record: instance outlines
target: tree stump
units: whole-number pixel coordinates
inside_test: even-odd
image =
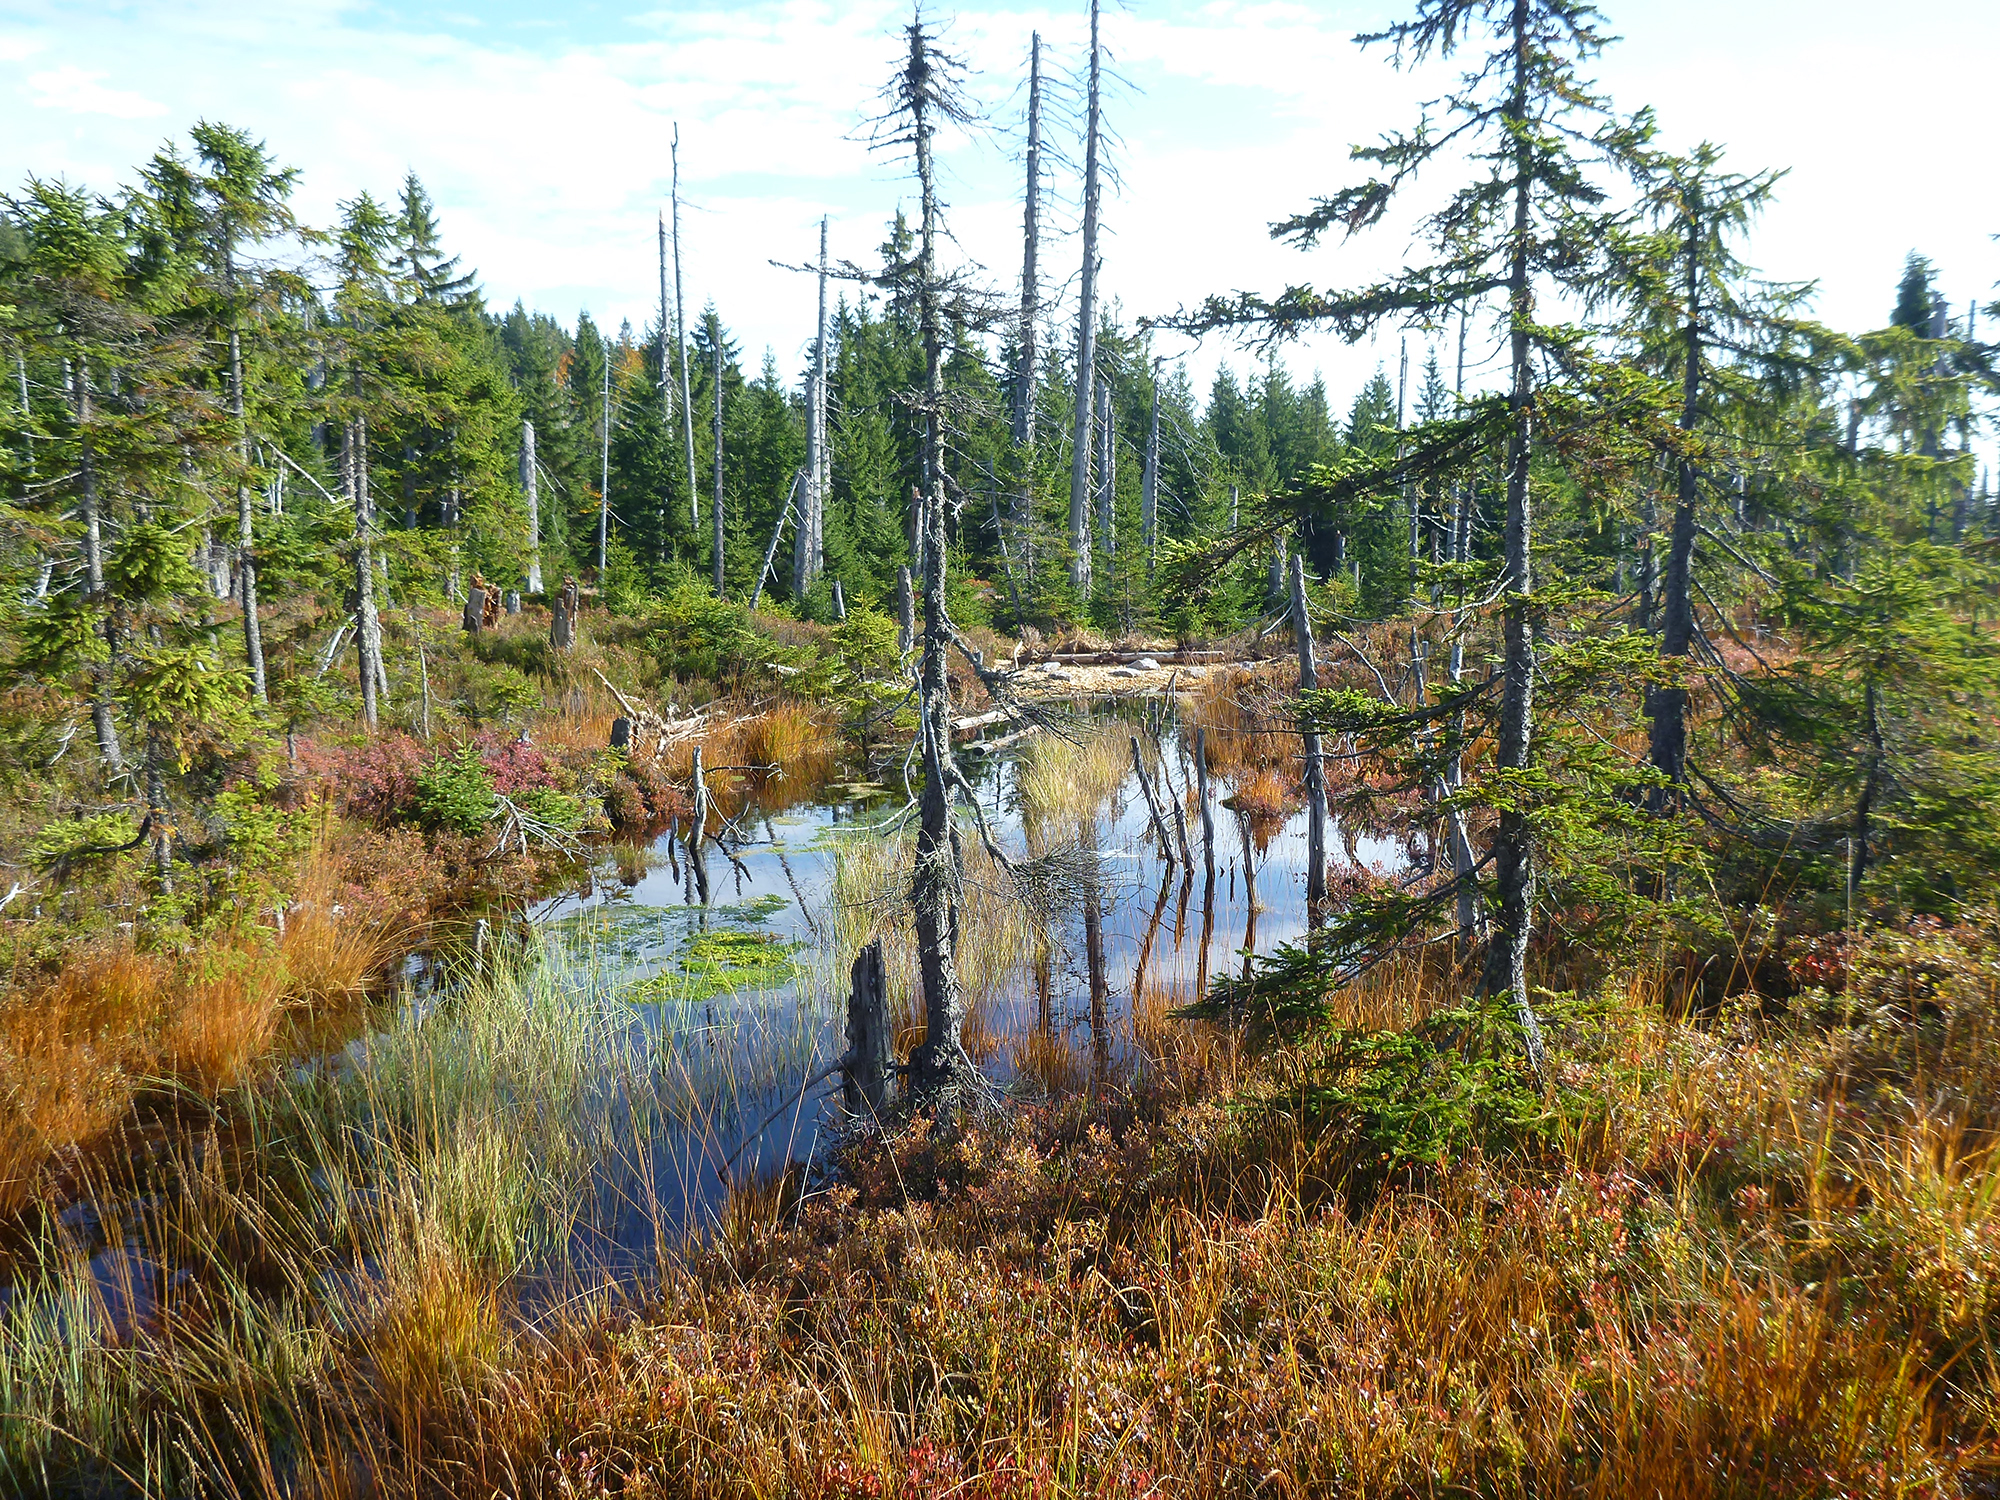
[[[847,1036],[849,1048],[843,1071],[843,1101],[850,1116],[878,1119],[894,1106],[896,1093],[893,1035],[887,1008],[886,971],[882,944],[879,938],[863,947],[851,968],[852,988],[848,1004]]]
[[[509,615],[519,615],[522,608],[522,594],[517,590],[510,590],[505,593],[504,604],[505,612]]]
[[[476,581],[469,589],[463,611],[462,622],[463,628],[466,632],[476,634],[482,630],[484,624],[486,596],[485,589]]]
[[[629,718],[621,716],[613,720],[610,733],[609,748],[615,751],[628,751],[631,745],[632,735],[632,722]]]

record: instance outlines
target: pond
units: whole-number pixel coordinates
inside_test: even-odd
[[[644,1145],[597,1164],[592,1209],[578,1218],[566,1261],[615,1275],[651,1264],[666,1242],[716,1222],[733,1186],[813,1169],[844,1122],[834,1065],[844,1052],[849,965],[866,931],[907,931],[896,919],[909,876],[902,841],[913,818],[902,785],[834,781],[815,787],[750,779],[718,794],[721,828],[699,865],[689,857],[683,826],[598,868],[587,887],[540,903],[528,918],[576,984],[611,985],[630,1005],[629,1040],[651,1060],[657,1105],[637,1135]],[[1143,1065],[1134,1019],[1195,1000],[1213,976],[1305,935],[1305,813],[1258,814],[1239,804],[1226,773],[1209,783],[1214,875],[1207,878],[1190,725],[1100,713],[1078,724],[1079,747],[1033,738],[992,754],[960,750],[993,841],[1017,862],[1052,844],[1051,822],[1069,846],[1095,856],[1096,888],[1045,913],[1006,911],[1021,904],[990,860],[968,860],[968,917],[959,959],[969,999],[966,1045],[988,1077],[1020,1094],[1103,1086]],[[1160,801],[1184,800],[1193,869],[1164,855],[1131,762],[1131,737],[1138,736]],[[1333,857],[1385,876],[1406,867],[1411,853],[1399,842],[1336,829]],[[914,978],[891,950],[891,1004],[906,1043],[920,1036]]]
[[[363,1327],[434,1272],[437,1257],[510,1291],[525,1312],[590,1286],[639,1280],[738,1211],[816,1190],[843,1117],[835,1065],[844,1052],[849,965],[870,936],[885,941],[891,1015],[903,1053],[922,1037],[908,905],[913,820],[899,762],[802,777],[719,775],[703,857],[690,860],[685,827],[603,851],[566,891],[492,921],[459,957],[416,963],[370,1030],[166,1141],[141,1175],[112,1176],[78,1199],[19,1260],[0,1298],[0,1367],[32,1348],[108,1348],[233,1304],[279,1326]],[[1144,713],[1080,712],[1069,731],[959,748],[992,844],[1021,869],[1041,860],[1076,873],[1056,898],[1033,901],[967,825],[960,969],[968,1001],[965,1045],[988,1078],[1020,1098],[1123,1086],[1147,1065],[1141,1032],[1202,995],[1210,980],[1305,934],[1305,814],[1290,807],[1289,735],[1208,726],[1213,876],[1205,856],[1191,726],[1158,702]],[[1385,876],[1414,857],[1402,843],[1335,828],[1332,859]],[[1159,801],[1182,806],[1193,868],[1163,850],[1132,762],[1136,737]]]

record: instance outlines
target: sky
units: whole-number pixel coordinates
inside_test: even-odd
[[[201,0],[0,0],[0,190],[15,191],[31,172],[107,191],[203,117],[248,129],[303,175],[295,204],[307,222],[325,224],[361,189],[389,198],[413,168],[436,199],[448,247],[479,273],[489,303],[644,327],[658,309],[655,216],[666,203],[678,124],[685,292],[690,314],[712,299],[752,365],[768,347],[787,382],[796,380],[813,327],[812,279],[769,263],[808,261],[827,214],[833,255],[867,264],[910,185],[906,164],[866,144],[908,11],[886,1],[746,0],[733,4],[592,0],[564,4]],[[1766,276],[1817,282],[1816,313],[1850,332],[1885,323],[1906,253],[1930,256],[1956,309],[2000,295],[2000,217],[1986,75],[2000,57],[2000,5],[1972,0],[1599,0],[1615,42],[1592,69],[1619,108],[1654,107],[1666,144],[1720,143],[1737,169],[1789,169],[1746,254]],[[1267,225],[1356,178],[1348,147],[1410,124],[1447,79],[1434,69],[1406,75],[1352,37],[1407,12],[1410,0],[1106,2],[1101,31],[1117,79],[1104,105],[1119,182],[1106,196],[1103,288],[1128,318],[1169,312],[1214,291],[1359,284],[1418,257],[1404,222],[1308,253],[1271,242]],[[1062,6],[992,3],[929,7],[984,122],[941,143],[955,253],[1008,297],[1019,285],[1022,114],[1029,34],[1043,34],[1046,66],[1073,105],[1087,34],[1087,1]],[[1295,375],[1324,374],[1340,407],[1378,365],[1396,376],[1400,343],[1394,331],[1352,348],[1322,336],[1283,352]],[[1042,261],[1057,292],[1074,285],[1077,172],[1058,165]],[[1163,337],[1157,353],[1186,358],[1197,383],[1254,357],[1225,343]],[[1484,383],[1490,339],[1474,331],[1467,387]],[[1050,133],[1080,163],[1073,126],[1055,120]],[[1413,379],[1427,336],[1409,335]],[[1455,339],[1439,346],[1449,376]]]

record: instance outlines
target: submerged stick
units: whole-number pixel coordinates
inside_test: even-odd
[[[1140,788],[1149,811],[1152,823],[1159,841],[1162,857],[1169,864],[1175,862],[1176,856],[1171,837],[1144,766],[1139,739],[1134,734],[1130,739],[1132,757]]]

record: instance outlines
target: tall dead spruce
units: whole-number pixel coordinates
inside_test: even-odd
[[[1077,886],[1078,874],[1059,860],[1014,863],[994,843],[972,788],[953,759],[947,654],[955,648],[1002,707],[1026,721],[1060,729],[1013,693],[1003,673],[989,669],[948,617],[945,588],[951,506],[944,460],[950,404],[943,377],[947,324],[986,324],[998,315],[996,307],[937,268],[937,242],[942,230],[934,167],[934,139],[941,123],[973,123],[954,86],[961,65],[937,48],[919,13],[906,28],[907,54],[883,94],[887,108],[875,123],[874,145],[909,151],[920,189],[921,215],[915,255],[872,278],[908,299],[917,311],[924,361],[923,384],[901,397],[921,421],[921,482],[914,490],[913,554],[918,610],[918,747],[924,783],[917,795],[918,835],[911,891],[925,1019],[925,1039],[910,1059],[911,1094],[918,1105],[935,1109],[986,1101],[992,1093],[963,1046],[964,1002],[955,960],[963,904],[961,836],[953,818],[953,802],[962,800],[988,853],[1012,881],[1017,898],[1045,908],[1056,886]]]
[[[924,1006],[925,1040],[911,1058],[911,1082],[916,1098],[936,1103],[983,1091],[985,1086],[961,1041],[965,1009],[955,958],[962,903],[960,845],[950,812],[958,775],[952,759],[947,654],[953,633],[945,598],[947,500],[943,467],[944,433],[943,341],[945,292],[936,261],[939,208],[935,182],[934,139],[940,121],[967,123],[970,118],[954,87],[958,64],[938,50],[919,13],[906,28],[907,57],[885,91],[888,108],[878,122],[877,143],[911,151],[922,205],[916,262],[890,270],[915,297],[924,356],[924,386],[908,397],[922,424],[921,471],[913,539],[921,620],[918,684],[920,749],[923,772],[912,896]]]

